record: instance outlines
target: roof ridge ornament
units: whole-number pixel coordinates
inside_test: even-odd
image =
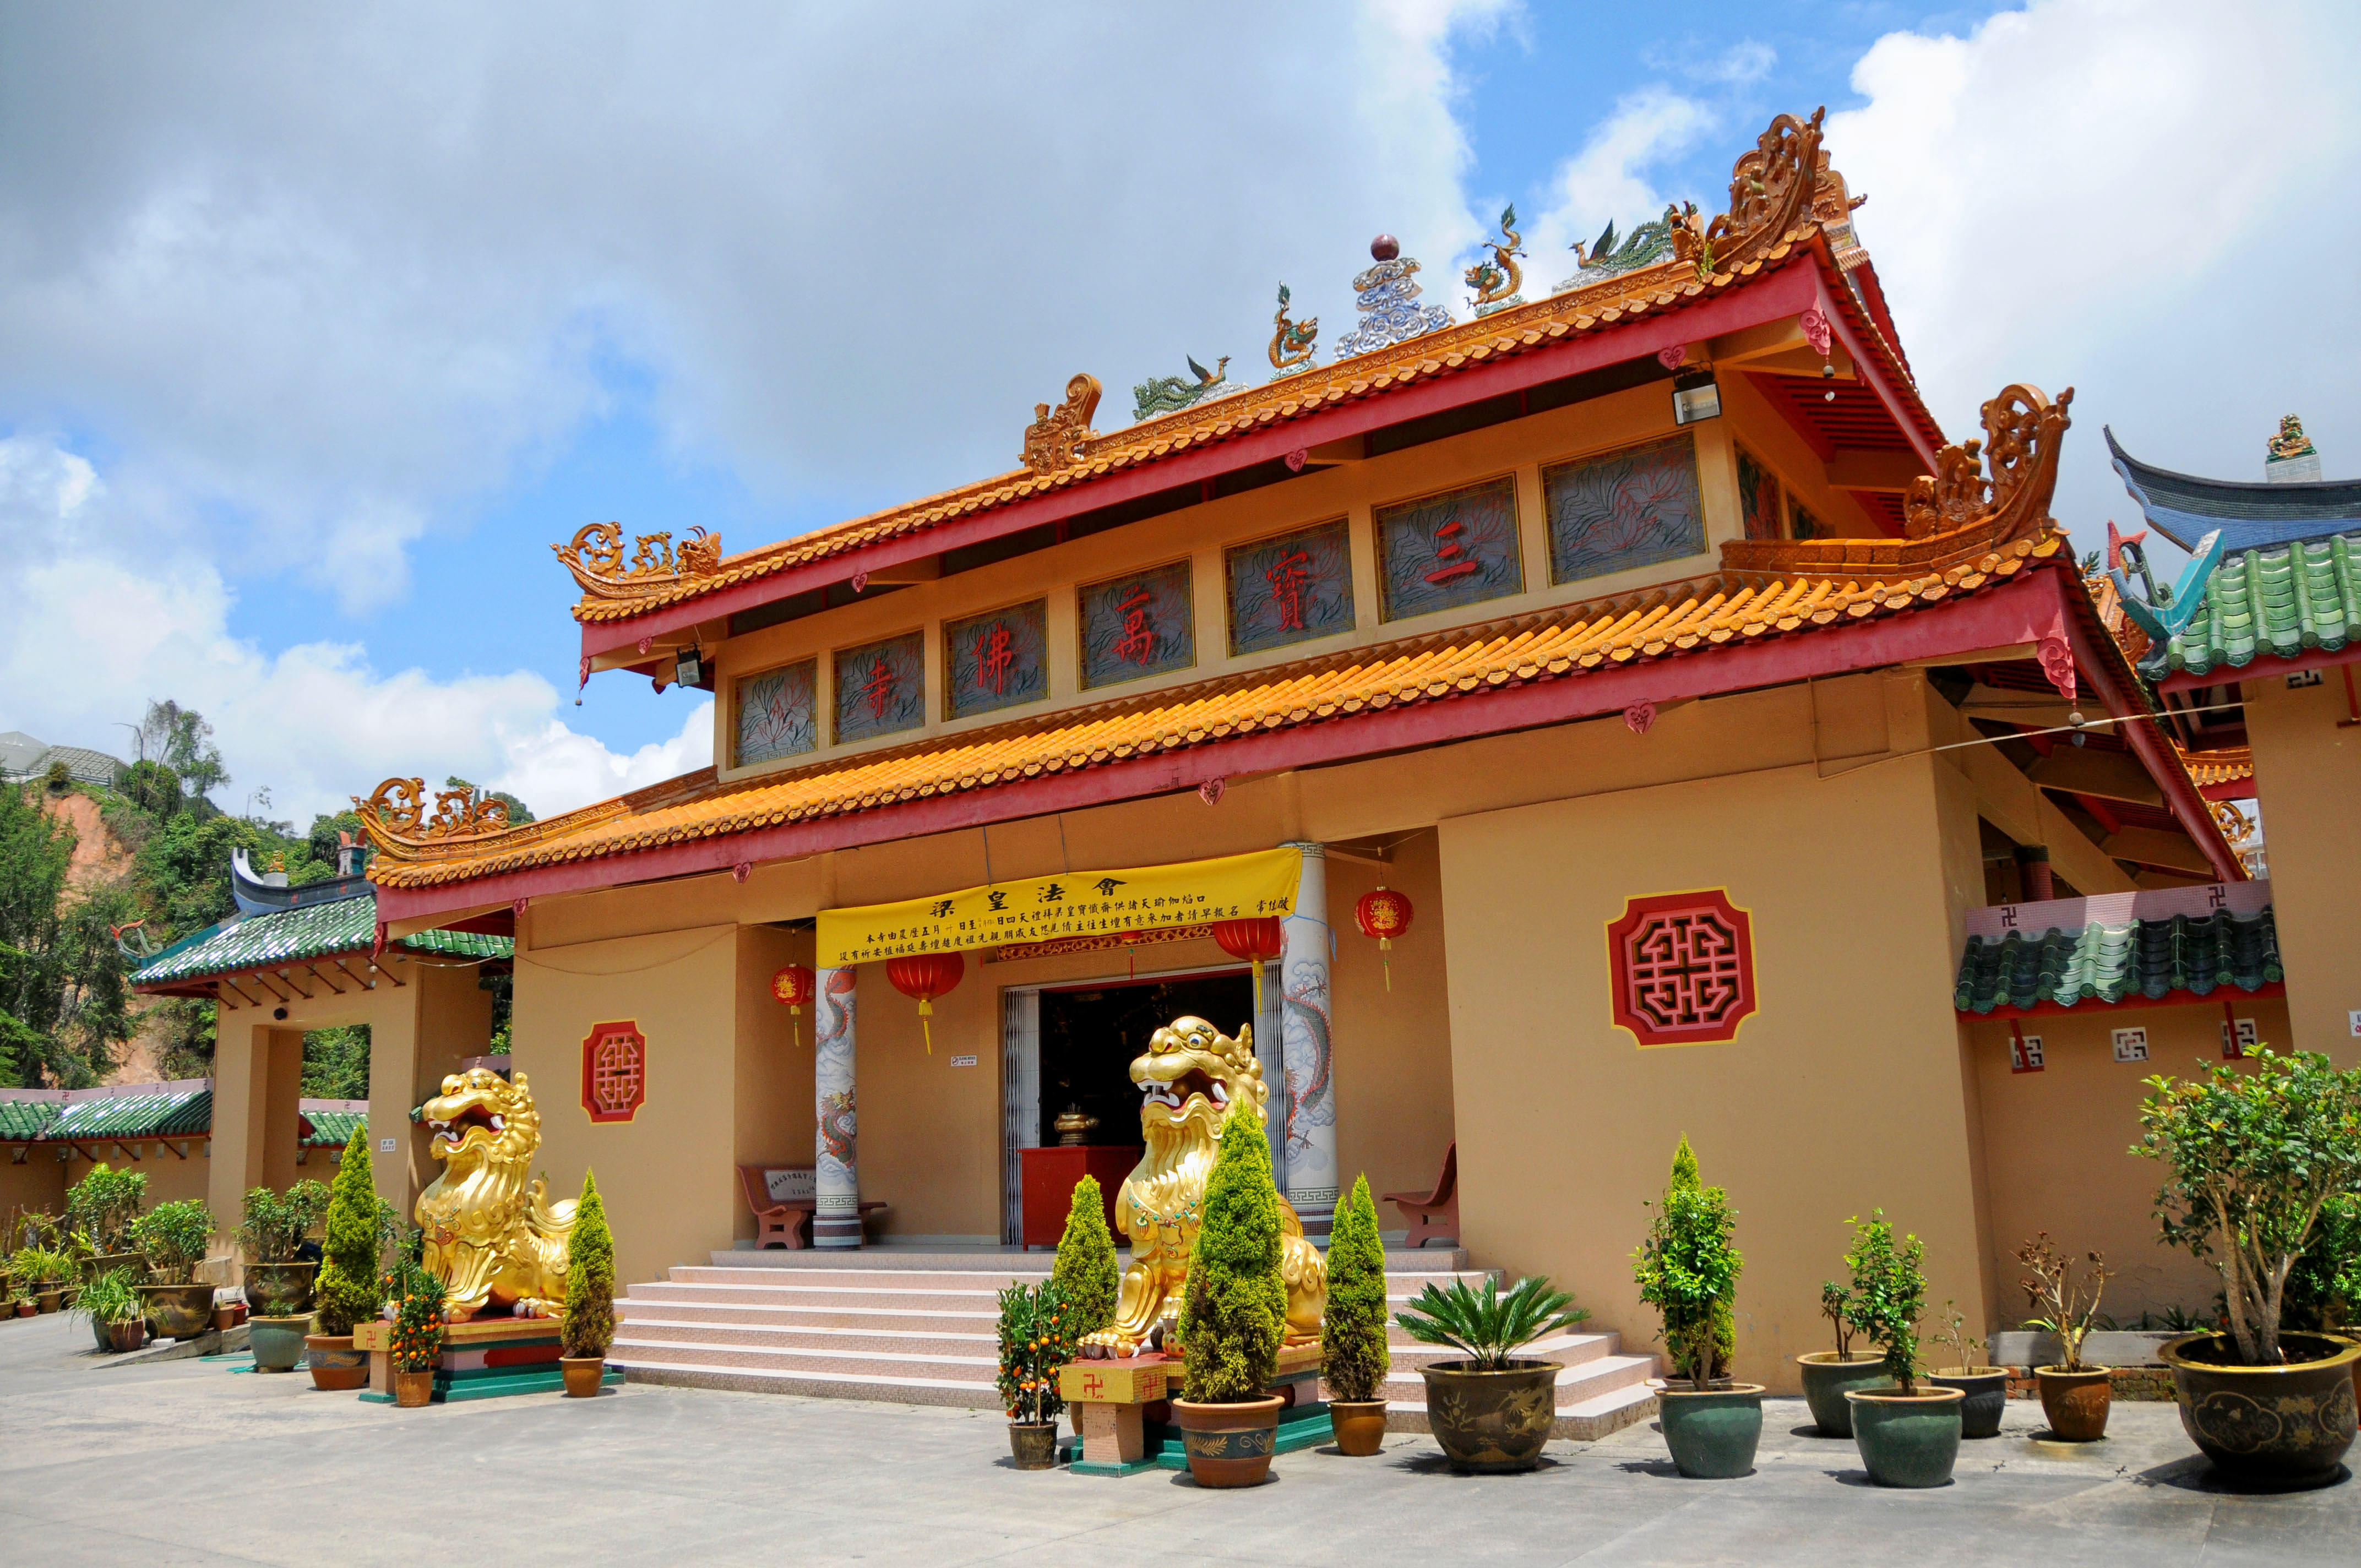
[[[1051,474],[1064,471],[1081,461],[1083,444],[1096,438],[1099,433],[1089,426],[1103,395],[1102,384],[1087,373],[1074,375],[1067,384],[1065,399],[1054,411],[1049,403],[1036,403],[1036,418],[1025,430],[1021,458],[1024,467],[1036,474]]]
[[[1914,478],[1905,497],[1905,538],[1916,541],[1974,527],[1990,529],[1995,544],[2035,534],[2052,523],[2048,509],[2055,488],[2062,434],[2071,425],[2068,411],[2075,392],[2069,387],[2053,402],[2036,387],[2014,383],[1981,407],[1985,437],[1945,446],[1937,455],[1936,473]]]
[[[488,793],[479,793],[474,785],[434,792],[434,809],[428,813],[423,778],[388,778],[367,798],[350,796],[367,836],[381,850],[398,850],[441,839],[481,837],[506,831],[511,828],[506,802]]]
[[[1370,248],[1375,263],[1352,280],[1361,320],[1356,329],[1337,341],[1334,357],[1339,361],[1439,331],[1453,324],[1453,317],[1443,306],[1420,306],[1414,302],[1423,291],[1414,280],[1421,265],[1413,258],[1401,258],[1398,240],[1382,233],[1372,241]]]
[[[620,523],[612,521],[584,526],[568,543],[550,546],[588,597],[613,599],[631,599],[651,597],[686,579],[712,576],[719,570],[720,535],[697,524],[675,548],[669,531],[635,536],[636,552],[626,561]]]
[[[1555,286],[1552,293],[1562,293],[1670,258],[1673,252],[1672,229],[1684,222],[1684,205],[1688,215],[1695,215],[1695,203],[1668,203],[1664,215],[1655,221],[1641,224],[1619,239],[1616,223],[1610,219],[1597,238],[1587,247],[1578,240],[1571,245],[1577,267],[1575,275]]]
[[[1153,378],[1135,386],[1135,423],[1160,414],[1183,410],[1208,397],[1225,395],[1242,389],[1225,379],[1230,356],[1219,356],[1216,367],[1210,372],[1191,356],[1183,355],[1193,380],[1176,376]]]
[[[1483,243],[1491,252],[1490,259],[1478,262],[1466,270],[1464,280],[1477,292],[1471,302],[1476,319],[1525,302],[1520,291],[1523,276],[1514,258],[1526,254],[1521,247],[1522,238],[1517,230],[1514,206],[1512,203],[1504,210],[1499,222],[1503,240],[1486,239]]]
[[[1270,378],[1273,382],[1302,373],[1314,367],[1319,323],[1317,317],[1310,317],[1300,323],[1290,321],[1290,294],[1287,285],[1279,283],[1277,294],[1278,309],[1274,316],[1275,331],[1268,353],[1274,373]]]

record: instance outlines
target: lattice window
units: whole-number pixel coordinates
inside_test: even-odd
[[[582,1103],[593,1123],[630,1122],[645,1100],[646,1085],[646,1039],[634,1022],[622,1021],[595,1025],[583,1042]]]
[[[1750,917],[1718,890],[1631,899],[1621,918],[1609,926],[1614,1023],[1631,1031],[1642,1047],[1724,1042],[1734,1038],[1742,1021],[1757,1010]]]

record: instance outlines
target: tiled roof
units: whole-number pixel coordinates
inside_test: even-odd
[[[201,941],[169,948],[130,977],[136,988],[174,984],[373,948],[377,904],[371,892],[358,897],[248,917],[223,927]],[[507,959],[514,945],[509,938],[432,929],[397,939],[395,945],[411,951],[477,959]]]
[[[0,1099],[0,1140],[16,1141],[31,1139],[39,1136],[57,1118],[62,1106],[52,1101],[23,1101]]]
[[[2177,671],[2202,675],[2218,668],[2243,668],[2259,656],[2295,657],[2312,652],[2341,650],[2361,631],[2361,533],[2347,533],[2225,556],[2207,582],[2203,602],[2184,630],[2168,643],[2162,661],[2150,660],[2157,675]]]
[[[300,1139],[302,1147],[343,1147],[347,1144],[356,1129],[366,1124],[366,1112],[305,1110],[302,1114],[313,1129],[311,1135]]]
[[[2073,932],[2052,927],[2035,937],[2014,932],[1997,940],[1970,936],[1959,971],[1954,1004],[1960,1012],[1988,1014],[2002,1006],[2028,1010],[2047,1002],[2068,1007],[2087,1002],[2115,1003],[2134,996],[2160,999],[2180,992],[2202,997],[2226,984],[2251,992],[2283,978],[2273,913],[2268,906],[2245,917],[2226,908],[2206,916],[2180,915],[2113,926],[2095,921]]]
[[[2281,546],[2290,542],[2351,531],[2361,519],[2361,480],[2291,482],[2216,480],[2177,473],[2140,462],[2125,452],[2109,429],[2103,432],[2114,466],[2150,525],[2184,550],[2193,552],[2204,533],[2219,530],[2226,550],[2234,552]]]
[[[641,793],[470,841],[381,845],[369,875],[386,887],[423,887],[844,814],[1029,779],[1403,705],[1443,700],[1655,659],[1739,645],[1899,613],[1968,595],[2043,561],[2064,560],[2061,536],[2048,532],[2008,543],[1975,561],[1903,581],[1733,571],[1119,702],[724,785],[708,770]]]
[[[2193,781],[2201,789],[2245,782],[2254,776],[2253,754],[2250,746],[2205,751],[2180,752],[2180,757]]]
[[[152,1094],[126,1094],[75,1101],[59,1107],[59,1115],[43,1135],[47,1141],[61,1142],[85,1139],[204,1135],[210,1132],[213,1095],[210,1089]]]

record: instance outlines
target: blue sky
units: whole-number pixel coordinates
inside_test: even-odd
[[[1345,0],[1140,17],[1090,5],[792,12],[719,2],[666,13],[522,4],[492,15],[453,4],[303,16],[233,5],[196,23],[176,10],[15,13],[0,20],[0,544],[24,563],[35,612],[0,629],[0,728],[103,747],[148,696],[179,696],[216,718],[239,795],[258,782],[297,817],[394,773],[467,773],[547,808],[578,804],[704,762],[697,696],[608,675],[575,708],[572,587],[547,546],[607,518],[639,532],[706,523],[735,551],[1008,467],[1029,405],[1085,367],[1115,389],[1214,356],[1258,356],[1277,280],[1331,323],[1350,317],[1348,280],[1381,226],[1426,261],[1431,296],[1458,307],[1457,264],[1511,199],[1546,284],[1567,240],[1652,215],[1672,195],[1719,211],[1732,162],[1775,111],[1828,104],[1836,162],[1872,200],[1860,219],[1931,405],[1955,437],[2007,379],[2081,388],[2059,515],[2081,533],[2129,509],[2101,459],[2100,423],[2167,465],[2242,476],[2280,411],[2303,411],[2336,475],[2361,441],[2350,376],[2350,281],[2290,289],[2309,257],[2351,256],[2356,154],[2353,13],[2294,1],[2235,10],[2174,0],[2044,0],[2025,8],[1791,4],[1597,7],[1478,0]]]

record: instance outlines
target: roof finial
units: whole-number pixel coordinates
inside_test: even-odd
[[[1420,307],[1413,302],[1422,291],[1413,279],[1421,268],[1416,259],[1400,257],[1400,244],[1390,235],[1379,235],[1370,247],[1376,263],[1353,280],[1360,322],[1356,329],[1337,341],[1336,358],[1340,359],[1397,344],[1451,325],[1450,313],[1441,306]]]

